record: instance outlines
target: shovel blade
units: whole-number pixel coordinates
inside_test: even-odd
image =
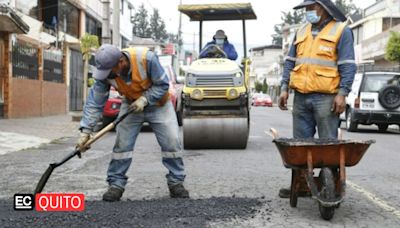
[[[42,176],[37,185],[35,190],[34,194],[41,193],[47,182],[50,176],[55,168],[56,167],[51,164],[50,165]]]

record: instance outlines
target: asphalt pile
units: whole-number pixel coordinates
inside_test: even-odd
[[[0,227],[74,227],[206,227],[209,222],[229,220],[236,218],[249,218],[253,216],[263,204],[259,199],[228,197],[217,197],[206,199],[173,199],[167,198],[150,200],[134,201],[130,200],[110,203],[99,201],[89,201],[85,202],[85,211],[81,212],[47,212],[25,211],[14,211],[12,201],[0,201]]]

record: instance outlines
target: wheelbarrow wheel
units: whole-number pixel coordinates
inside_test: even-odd
[[[321,190],[320,194],[322,198],[328,201],[335,198],[335,186],[334,177],[331,169],[329,168],[322,168],[319,177],[321,185]],[[319,209],[321,216],[324,220],[331,220],[334,214],[335,208],[335,206],[325,206],[320,203],[322,202],[319,202]]]

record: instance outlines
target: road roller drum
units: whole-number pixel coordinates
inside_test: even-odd
[[[199,117],[195,117],[191,118],[183,118],[184,149],[245,149],[247,145],[249,130],[248,118],[241,117],[221,118]]]

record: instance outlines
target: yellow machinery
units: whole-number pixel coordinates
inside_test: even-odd
[[[202,47],[202,21],[229,20],[242,20],[243,29],[244,51],[244,58],[240,64],[226,58],[224,52],[216,46],[212,48],[211,52],[217,53],[209,58],[202,58],[193,62],[186,72],[185,84],[183,90],[182,98],[183,120],[183,140],[185,149],[242,149],[246,148],[249,134],[249,69],[250,61],[246,56],[246,39],[245,20],[257,18],[250,4],[235,3],[233,4],[217,4],[179,5],[179,11],[190,17],[191,21],[200,21],[200,51]]]

